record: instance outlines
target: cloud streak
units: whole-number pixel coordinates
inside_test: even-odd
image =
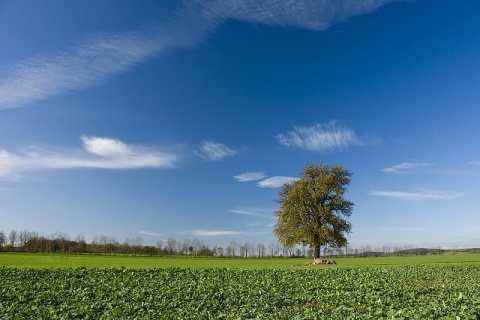
[[[231,209],[227,211],[234,214],[249,216],[265,218],[271,219],[275,217],[271,214],[275,211],[272,209],[263,209],[251,208],[248,208],[244,209]]]
[[[409,173],[413,171],[417,171],[417,169],[425,168],[427,167],[431,167],[431,163],[413,162],[403,162],[403,163],[382,169],[382,172],[400,174]]]
[[[399,164],[384,168],[380,171],[387,173],[396,174],[407,174],[420,173],[450,175],[457,175],[470,176],[475,175],[479,172],[474,171],[453,169],[435,168],[434,165],[435,164],[423,162],[404,162]]]
[[[218,161],[228,157],[234,156],[240,153],[238,151],[234,150],[222,143],[209,141],[204,141],[198,149],[194,151],[195,154],[208,161]]]
[[[78,42],[69,49],[54,53],[40,55],[20,61],[13,65],[5,76],[0,78],[0,109],[18,108],[74,90],[79,90],[98,85],[115,75],[129,70],[137,65],[163,53],[180,48],[193,46],[202,41],[219,26],[223,20],[234,19],[251,23],[258,23],[274,26],[302,28],[317,31],[324,31],[334,23],[344,21],[356,15],[372,12],[387,3],[400,0],[369,0],[365,1],[349,0],[325,0],[321,1],[309,0],[262,0],[197,0],[195,1],[184,1],[182,9],[171,15],[173,20],[162,25],[151,25],[136,31],[116,35],[96,36],[84,41]]]
[[[266,173],[264,172],[247,172],[245,173],[244,173],[234,176],[235,179],[240,182],[247,182],[260,180],[265,178],[266,177]]]
[[[0,109],[21,107],[39,100],[43,100],[73,90],[79,90],[100,84],[112,76],[129,70],[135,66],[155,56],[175,49],[194,45],[206,36],[216,24],[215,19],[197,19],[195,13],[186,8],[176,15],[177,21],[167,26],[156,25],[133,32],[115,35],[97,36],[74,45],[70,49],[56,53],[39,55],[16,63],[12,68],[10,75],[0,78]]]
[[[127,70],[137,63],[141,62],[157,53],[161,46],[156,44],[152,41],[133,34],[126,35],[98,38],[76,46],[69,51],[58,54],[39,56],[22,61],[16,65],[16,69],[11,76],[3,80],[0,85],[0,108],[21,106],[37,100],[42,100],[67,91],[92,86],[110,76]]]
[[[453,200],[463,196],[463,193],[447,191],[435,191],[415,192],[393,191],[387,191],[373,190],[368,192],[369,195],[376,196],[394,198],[398,199],[413,200],[421,200],[425,199],[440,200]]]
[[[123,170],[149,168],[171,168],[180,159],[177,154],[164,152],[154,149],[141,146],[132,145],[128,145],[117,139],[82,136],[81,138],[83,149],[78,150],[60,151],[50,151],[34,147],[30,147],[27,151],[16,153],[11,153],[5,150],[0,150],[0,179],[9,180],[16,180],[22,177],[23,173],[47,170],[60,170],[90,168],[116,170]]]
[[[140,231],[139,233],[151,236],[163,236],[163,234],[157,233],[146,231]]]
[[[288,148],[297,148],[308,151],[312,151],[322,153],[331,152],[335,150],[347,148],[351,146],[361,146],[365,144],[363,140],[359,138],[357,134],[351,129],[345,126],[341,126],[336,121],[332,121],[325,124],[316,124],[315,126],[307,127],[295,127],[294,131],[290,131],[286,133],[277,135],[276,138],[280,144]]]
[[[363,1],[353,0],[285,0],[283,1],[275,0],[197,0],[195,1],[203,10],[203,14],[224,19],[234,19],[251,23],[259,23],[271,26],[292,27],[320,31],[328,29],[332,24],[345,21],[354,16],[373,12],[381,6],[388,3],[397,1],[399,0],[367,0]]]

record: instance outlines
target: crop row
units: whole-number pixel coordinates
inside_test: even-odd
[[[332,268],[289,270],[272,270],[186,269],[84,269],[0,269],[0,319],[247,319],[251,318],[266,319],[480,319],[480,268],[475,266],[422,266],[418,267],[362,268]]]

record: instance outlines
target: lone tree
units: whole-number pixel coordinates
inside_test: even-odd
[[[289,248],[297,244],[308,244],[314,251],[314,257],[319,258],[321,247],[327,245],[335,247],[341,247],[347,244],[346,234],[351,233],[351,225],[345,218],[352,214],[354,204],[343,197],[350,182],[352,173],[338,165],[326,166],[321,163],[317,165],[313,164],[305,167],[301,178],[289,183],[285,183],[279,193],[281,208],[274,213],[278,218],[274,231],[280,242]]]

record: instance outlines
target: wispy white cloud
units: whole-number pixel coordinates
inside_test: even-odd
[[[383,172],[390,173],[402,174],[405,173],[410,173],[417,170],[422,168],[431,167],[432,163],[418,162],[404,162],[390,167],[384,168],[382,170]]]
[[[469,176],[478,174],[478,172],[466,170],[439,168],[435,167],[434,164],[426,162],[404,162],[399,164],[388,167],[382,169],[382,172],[396,174],[401,174],[424,173],[430,174],[451,175],[458,175]]]
[[[289,183],[297,179],[299,179],[294,177],[280,176],[275,176],[263,180],[258,182],[257,186],[264,188],[275,188],[282,187],[285,183]]]
[[[235,214],[251,216],[258,216],[260,215],[256,213],[248,210],[238,209],[232,209],[228,210],[228,211]]]
[[[423,233],[429,231],[437,233],[442,232],[446,232],[454,230],[465,231],[471,231],[471,230],[480,232],[480,226],[474,226],[465,226],[457,227],[459,226],[438,227],[434,227],[430,226],[426,227],[411,226],[407,227],[395,226],[389,226],[367,227],[358,227],[353,229],[357,230],[366,231],[368,232],[381,230],[382,231],[390,231],[413,232],[419,232]]]
[[[10,67],[11,72],[0,78],[0,109],[22,107],[35,101],[42,100],[73,90],[79,90],[100,84],[112,76],[129,70],[135,66],[159,54],[167,52],[177,48],[192,46],[205,37],[216,24],[216,19],[205,19],[200,17],[187,6],[182,11],[174,16],[179,20],[168,25],[155,25],[133,32],[123,34],[96,36],[84,41],[78,42],[70,48],[63,51],[35,56],[18,62]]]
[[[247,172],[245,173],[244,173],[234,176],[235,179],[240,182],[247,182],[260,180],[265,178],[266,177],[266,173],[264,172]]]
[[[243,234],[243,233],[239,231],[225,230],[190,230],[192,231],[186,231],[181,233],[183,234],[187,234],[195,236],[206,237],[213,237],[224,236],[235,235],[239,235]]]
[[[132,145],[128,145],[116,139],[82,136],[81,139],[83,145],[83,149],[73,150],[56,151],[47,150],[36,147],[31,147],[25,151],[16,153],[12,153],[5,150],[0,150],[0,179],[8,179],[13,180],[21,178],[24,173],[45,170],[50,170],[90,168],[118,170],[149,168],[171,168],[179,159],[178,154],[165,152],[142,146]]]
[[[275,0],[195,0],[203,9],[203,14],[219,17],[223,19],[227,19],[231,18],[252,23],[259,23],[274,26],[303,28],[318,31],[322,31],[328,29],[333,23],[345,21],[354,16],[372,12],[387,3],[397,1],[395,0],[368,0],[364,1],[352,0],[285,0],[283,1]]]
[[[263,232],[263,228],[267,228],[271,233],[272,231],[271,227],[275,225],[276,218],[274,214],[275,209],[253,208],[242,208],[238,209],[231,209],[227,211],[236,215],[246,216],[245,217],[248,221],[245,226],[249,228],[255,228],[255,230],[250,230],[246,232],[249,234]]]
[[[157,233],[146,231],[140,231],[139,233],[151,236],[163,236],[164,234]]]
[[[235,214],[265,218],[270,218],[274,217],[273,214],[274,210],[273,209],[269,209],[250,208],[246,208],[242,209],[231,209],[227,211]]]
[[[401,199],[410,200],[420,200],[424,199],[443,200],[453,200],[463,196],[465,194],[460,192],[444,191],[435,191],[437,190],[415,192],[393,191],[387,191],[373,190],[368,192],[369,195]]]
[[[298,148],[309,151],[314,151],[322,153],[329,152],[339,149],[347,148],[351,146],[360,146],[366,143],[351,129],[345,126],[340,125],[337,121],[332,121],[325,124],[319,124],[309,127],[295,127],[295,131],[290,131],[284,134],[278,134],[276,137],[279,143],[286,147]]]
[[[17,107],[27,104],[35,100],[39,100],[74,89],[79,89],[90,86],[102,81],[109,76],[127,70],[135,64],[141,62],[156,53],[160,47],[153,42],[133,34],[128,35],[98,38],[76,46],[69,51],[57,54],[39,56],[19,62],[15,67],[15,71],[7,78],[0,82],[0,108]]]
[[[218,161],[228,157],[234,156],[240,153],[238,151],[234,150],[222,143],[209,141],[204,141],[198,149],[194,151],[195,154],[201,157],[205,160],[210,161]]]
[[[58,52],[40,55],[17,62],[10,68],[10,72],[0,78],[0,109],[20,107],[70,91],[83,89],[100,84],[112,76],[129,70],[135,66],[160,54],[184,47],[192,46],[204,40],[223,20],[232,19],[275,26],[303,28],[318,31],[327,30],[333,23],[344,21],[354,16],[372,12],[384,4],[400,0],[370,0],[366,1],[350,0],[228,0],[198,0],[183,2],[183,7],[177,12],[171,14],[171,21],[162,25],[151,25],[136,31],[122,34],[98,36],[79,42],[68,49]]]

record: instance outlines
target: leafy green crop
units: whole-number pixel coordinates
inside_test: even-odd
[[[18,269],[0,268],[0,319],[319,319],[480,319],[480,268],[475,266],[417,266],[412,267],[368,268],[337,268],[290,270],[268,269],[260,270],[200,269],[84,269]]]

